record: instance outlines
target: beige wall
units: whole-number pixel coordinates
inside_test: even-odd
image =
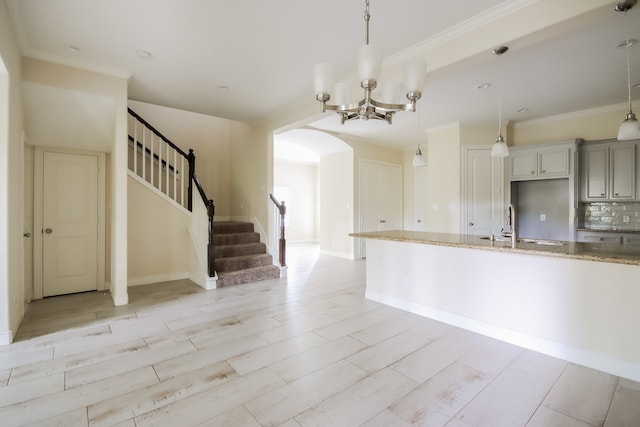
[[[428,217],[427,230],[432,232],[455,233],[460,233],[461,171],[461,127],[459,123],[449,125],[428,131],[427,158],[429,159],[427,184],[428,204]]]
[[[290,197],[284,200],[287,209],[286,216],[287,220],[286,233],[287,243],[306,242],[319,242],[319,231],[319,165],[315,163],[311,164],[305,164],[276,161],[274,167],[274,186],[283,186],[288,188]]]
[[[213,199],[216,207],[216,216],[225,217],[230,216],[230,167],[231,147],[235,125],[234,121],[215,117],[141,102],[129,100],[129,107],[185,152],[192,148],[196,157],[196,174],[202,183],[208,198]]]
[[[9,344],[13,339],[24,315],[25,307],[23,240],[23,186],[24,146],[22,142],[22,116],[20,80],[21,72],[21,59],[17,43],[9,17],[9,13],[5,2],[0,2],[0,344]]]
[[[157,192],[151,190],[135,178],[128,176],[128,234],[127,238],[128,268],[128,285],[135,285],[152,283],[189,277],[190,267],[189,250],[190,242],[188,230],[191,221],[191,217],[188,211],[173,204]]]
[[[513,137],[509,145],[517,146],[530,144],[549,143],[565,141],[581,138],[585,140],[596,140],[616,138],[619,127],[627,112],[626,104],[575,112],[533,120],[515,123],[513,127]]]
[[[322,156],[320,162],[320,250],[324,253],[350,259],[354,257],[354,246],[353,239],[347,235],[354,231],[354,177],[353,173],[354,165],[354,153],[352,149]]]

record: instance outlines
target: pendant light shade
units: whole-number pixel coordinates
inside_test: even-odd
[[[418,144],[418,148],[413,158],[412,162],[412,166],[415,167],[420,167],[427,166],[427,161],[423,155],[422,154],[420,147]]]
[[[491,153],[491,157],[496,158],[503,158],[509,156],[509,151],[508,147],[501,134],[500,133],[492,147]]]
[[[630,109],[624,121],[621,124],[618,133],[617,139],[621,141],[633,140],[640,139],[640,123],[633,112]]]

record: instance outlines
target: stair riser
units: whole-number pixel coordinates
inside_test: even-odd
[[[228,258],[221,258],[216,260],[216,270],[222,272],[235,271],[255,267],[273,265],[273,259],[271,255],[266,254],[259,256],[255,256],[247,258],[238,259]]]
[[[266,253],[266,245],[263,243],[255,243],[251,244],[232,245],[226,246],[216,246],[214,251],[216,258],[231,257],[247,255],[262,254]]]
[[[254,227],[252,223],[224,223],[226,222],[216,223],[214,221],[214,234],[222,234],[239,233],[254,232]]]
[[[241,233],[237,234],[214,234],[214,244],[217,246],[229,245],[251,243],[255,243],[260,242],[260,237],[259,233]]]
[[[216,284],[217,287],[221,287],[232,286],[247,283],[255,282],[263,280],[276,279],[280,277],[280,272],[278,268],[273,266],[268,266],[253,271],[233,273],[221,274]]]

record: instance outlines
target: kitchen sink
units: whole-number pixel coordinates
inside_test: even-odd
[[[517,240],[520,243],[531,243],[543,245],[560,246],[567,244],[563,241],[551,240],[537,239],[525,238],[521,238]],[[495,236],[494,239],[497,242],[509,242],[511,239],[507,237]],[[492,239],[488,236],[483,237],[479,239],[488,240]]]
[[[554,240],[532,239],[524,238],[522,239],[518,239],[519,242],[526,243],[532,243],[544,245],[552,245],[559,246],[564,245],[567,243],[566,242]]]

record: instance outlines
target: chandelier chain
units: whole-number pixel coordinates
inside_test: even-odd
[[[370,18],[369,7],[369,0],[366,0],[365,11],[364,15],[365,23],[365,44],[369,45],[369,22]]]

